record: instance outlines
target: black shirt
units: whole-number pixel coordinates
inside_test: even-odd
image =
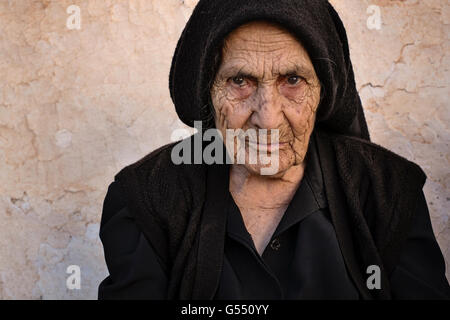
[[[257,253],[250,235],[246,229],[241,215],[231,196],[228,193],[229,205],[222,272],[215,299],[358,299],[359,295],[348,274],[328,211],[323,189],[320,161],[315,150],[315,143],[310,143],[304,177],[287,210],[261,257]],[[100,237],[103,244],[106,262],[110,275],[99,284],[98,299],[166,299],[169,272],[136,224],[134,217],[126,205],[119,183],[115,182],[110,185],[104,203],[100,231]],[[425,198],[422,192],[411,230],[397,266],[389,276],[393,298],[398,299],[447,298],[450,296],[450,287],[442,271],[445,264],[442,254],[433,233],[429,214]]]
[[[241,214],[231,195],[227,195],[229,204],[227,222],[227,232],[225,244],[224,263],[216,299],[358,299],[359,295],[347,272],[334,229],[327,208],[327,202],[324,195],[322,174],[314,140],[312,138],[308,152],[304,176],[293,198],[270,240],[261,257],[257,252],[252,239],[246,228]]]

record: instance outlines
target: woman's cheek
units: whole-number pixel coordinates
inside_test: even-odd
[[[236,104],[231,104],[226,108],[227,110],[226,117],[229,129],[242,129],[246,127],[246,123],[249,117],[250,113],[247,112],[248,108],[245,106],[248,104],[242,103],[234,103]]]
[[[253,86],[249,85],[247,85],[243,87],[238,87],[231,85],[230,84],[228,89],[230,100],[237,102],[244,102],[251,97],[251,96],[254,91],[254,90]]]
[[[228,94],[226,99],[223,100],[221,104],[221,115],[226,119],[228,124],[228,128],[233,129],[240,129],[244,127],[246,122],[251,114],[251,110],[252,98],[247,98],[245,99],[241,97],[237,98],[236,95],[232,95]]]
[[[300,84],[296,86],[290,86],[286,84],[281,85],[279,89],[280,94],[283,96],[289,101],[297,105],[301,105],[304,101],[307,95],[306,93],[308,89],[307,84],[303,82],[303,83]]]
[[[314,125],[316,106],[313,97],[308,95],[305,91],[297,95],[293,95],[288,98],[286,96],[284,112],[286,117],[289,122],[294,134],[298,139],[302,140],[306,137],[303,136],[310,131]]]

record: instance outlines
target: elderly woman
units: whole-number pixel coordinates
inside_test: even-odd
[[[192,148],[183,149],[183,156],[195,157],[207,148],[207,143],[195,144],[197,137],[213,127],[225,140],[233,130],[264,132],[255,139],[252,135],[238,136],[231,145],[220,142],[228,161],[174,163],[174,149],[181,144],[174,143],[164,146],[121,171],[109,188],[104,204],[100,233],[110,274],[99,286],[99,299],[379,299],[448,298],[450,294],[443,257],[433,234],[426,202],[422,190],[426,177],[417,165],[371,142],[355,83],[344,26],[332,6],[326,0],[203,0],[198,3],[177,45],[170,74],[170,90],[179,118],[189,126],[201,120],[202,130],[181,142]],[[251,148],[261,154],[277,155],[269,161],[249,161]],[[238,139],[244,147],[244,162],[236,163]],[[262,170],[275,163],[272,174],[262,174]],[[220,158],[220,149],[214,153]]]

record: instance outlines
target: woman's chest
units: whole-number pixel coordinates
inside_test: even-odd
[[[286,210],[286,206],[281,208],[274,209],[258,208],[240,208],[240,210],[244,223],[247,230],[251,236],[254,243],[255,247],[260,255],[261,255],[272,237]]]

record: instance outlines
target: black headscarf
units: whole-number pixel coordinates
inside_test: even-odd
[[[193,12],[179,40],[173,57],[169,80],[170,93],[179,117],[185,124],[192,127],[195,121],[203,121],[205,127],[212,127],[214,118],[210,94],[210,87],[218,66],[217,54],[221,49],[224,40],[229,33],[240,26],[251,21],[263,20],[279,24],[287,29],[298,38],[308,52],[322,86],[322,95],[316,118],[316,127],[323,127],[334,132],[370,140],[369,134],[359,95],[356,89],[352,64],[350,60],[348,43],[345,28],[336,11],[327,0],[201,0]]]

